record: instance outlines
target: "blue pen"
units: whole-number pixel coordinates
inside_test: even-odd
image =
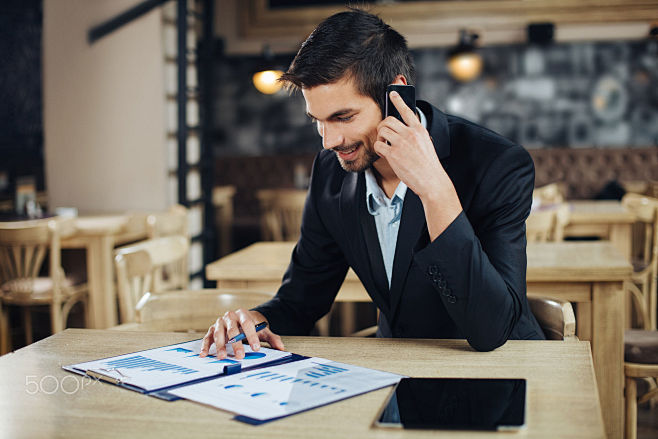
[[[246,336],[244,332],[240,332],[240,333],[226,342],[226,344],[230,344],[241,341],[242,340],[246,338]],[[266,328],[268,324],[266,323],[268,322],[260,322],[262,323],[258,323],[255,327],[256,332],[258,332]]]

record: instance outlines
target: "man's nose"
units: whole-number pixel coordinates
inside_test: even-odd
[[[329,124],[324,124],[322,128],[322,132],[323,146],[324,149],[331,149],[340,146],[344,143],[344,139],[340,130],[330,127]]]

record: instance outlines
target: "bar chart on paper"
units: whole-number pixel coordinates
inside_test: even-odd
[[[230,365],[240,364],[242,368],[246,368],[288,357],[290,353],[263,348],[257,352],[252,352],[248,345],[244,346],[246,353],[245,359],[239,360],[235,359],[231,345],[227,345],[228,358],[220,360],[216,357],[216,348],[212,347],[207,357],[201,358],[199,354],[201,347],[201,340],[195,340],[190,342],[169,346],[68,366],[68,370],[74,369],[83,373],[89,371],[113,378],[123,383],[137,388],[147,392],[164,388],[199,379],[218,376],[224,372],[225,366]]]
[[[311,358],[294,362],[223,377],[177,389],[171,392],[178,396],[226,410],[257,420],[265,420],[285,416],[397,383],[402,376],[335,362],[320,358]]]

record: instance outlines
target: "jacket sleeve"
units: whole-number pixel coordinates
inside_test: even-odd
[[[315,160],[310,180],[310,187],[304,207],[300,237],[293,251],[290,263],[277,294],[269,301],[255,308],[267,318],[271,328],[276,333],[282,335],[308,335],[318,319],[328,313],[337,293],[347,274],[348,264],[340,248],[325,226],[317,208],[318,199],[323,196],[324,179],[321,175],[322,156],[318,155]],[[335,157],[324,157],[331,159]]]
[[[530,211],[534,181],[534,165],[528,153],[521,147],[510,147],[494,159],[478,184],[469,213],[477,227],[476,232],[465,211],[461,213],[446,230],[425,248],[416,254],[415,259],[430,279],[452,319],[473,348],[483,351],[493,350],[505,343],[522,314],[526,285],[526,250],[525,221]]]

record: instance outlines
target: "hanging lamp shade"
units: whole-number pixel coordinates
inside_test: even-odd
[[[285,73],[276,65],[275,65],[273,53],[267,44],[264,48],[262,58],[261,64],[252,77],[252,82],[257,90],[264,94],[273,94],[280,90],[283,84],[277,80]]]
[[[476,51],[475,42],[479,36],[475,33],[462,29],[460,33],[458,45],[449,51],[448,56],[448,68],[451,75],[460,82],[469,82],[477,78],[481,73],[483,66],[483,61],[481,55]]]
[[[257,90],[264,94],[274,94],[282,88],[282,83],[278,81],[278,80],[284,72],[280,70],[263,70],[253,74],[252,81]]]

